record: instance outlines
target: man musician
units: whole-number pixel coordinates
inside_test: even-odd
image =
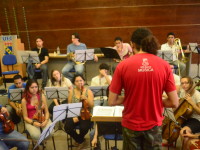
[[[116,50],[119,55],[121,59],[122,60],[114,60],[117,62],[114,64],[113,65],[112,67],[113,73],[118,63],[119,62],[129,57],[133,54],[133,51],[131,47],[128,43],[123,43],[123,41],[121,37],[116,37],[114,41],[115,45],[115,46],[112,48]]]
[[[173,55],[173,60],[170,62],[168,63],[178,66],[178,64],[179,62],[181,76],[184,76],[186,74],[185,69],[186,69],[186,65],[182,62],[180,60],[178,63],[177,53],[177,48],[175,44],[175,34],[172,32],[171,32],[167,34],[167,43],[161,45],[161,50],[165,51],[165,50],[169,51],[168,50],[172,51]]]
[[[9,87],[8,92],[8,101],[9,105],[6,106],[8,111],[10,115],[11,120],[15,123],[13,124],[18,124],[21,120],[22,109],[21,106],[21,101],[15,102],[11,101],[10,96],[10,92],[9,90],[11,89],[24,88],[26,87],[26,83],[24,83],[21,75],[16,75],[14,77],[13,76],[14,84]]]
[[[63,68],[62,70],[62,74],[67,78],[71,80],[72,80],[72,79],[74,75],[69,72],[74,68],[75,70],[75,74],[83,74],[84,68],[84,66],[82,62],[78,63],[74,62],[74,59],[75,55],[74,57],[75,50],[86,50],[87,48],[85,44],[80,42],[80,37],[78,33],[73,33],[71,36],[72,43],[67,46],[67,55],[69,56],[68,59],[69,59],[67,63]],[[94,55],[94,61],[98,61],[98,59],[96,55]]]

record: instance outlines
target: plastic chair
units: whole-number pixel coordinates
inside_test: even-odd
[[[105,140],[105,150],[111,149],[109,147],[109,140],[115,140],[116,144],[115,142],[115,147],[117,150],[117,141],[119,140],[123,140],[123,136],[120,134],[118,134],[116,140],[115,138],[115,134],[107,134],[103,135],[103,136]]]
[[[4,65],[8,66],[7,67],[7,71],[2,72],[4,85],[6,89],[6,77],[5,79],[6,75],[20,74],[19,73],[19,71],[18,70],[14,70],[14,65],[17,64],[17,60],[15,55],[9,54],[8,55],[4,55],[2,59],[3,66]],[[11,65],[11,70],[10,68]]]

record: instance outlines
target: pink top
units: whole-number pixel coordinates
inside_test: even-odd
[[[31,105],[31,104],[27,102],[26,106],[27,108],[28,119],[29,117],[31,120],[36,112],[36,108],[38,107]],[[40,96],[38,95],[37,94],[38,100],[40,100]]]
[[[132,49],[130,45],[127,43],[123,43],[122,50],[121,51],[117,50],[117,47],[115,46],[114,45],[113,49],[116,49],[121,59],[121,60],[125,59],[129,57],[129,53],[132,53]]]

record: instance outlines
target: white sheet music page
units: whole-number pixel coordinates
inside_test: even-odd
[[[114,116],[118,117],[122,117],[122,113],[124,109],[124,106],[115,106],[115,109]]]
[[[95,106],[93,109],[93,116],[113,116],[114,115],[115,107],[105,106]]]

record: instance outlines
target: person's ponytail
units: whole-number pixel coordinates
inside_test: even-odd
[[[159,46],[158,41],[156,37],[152,35],[150,35],[146,37],[141,41],[141,45],[142,51],[152,54],[156,55],[157,53],[158,48],[159,50]]]

